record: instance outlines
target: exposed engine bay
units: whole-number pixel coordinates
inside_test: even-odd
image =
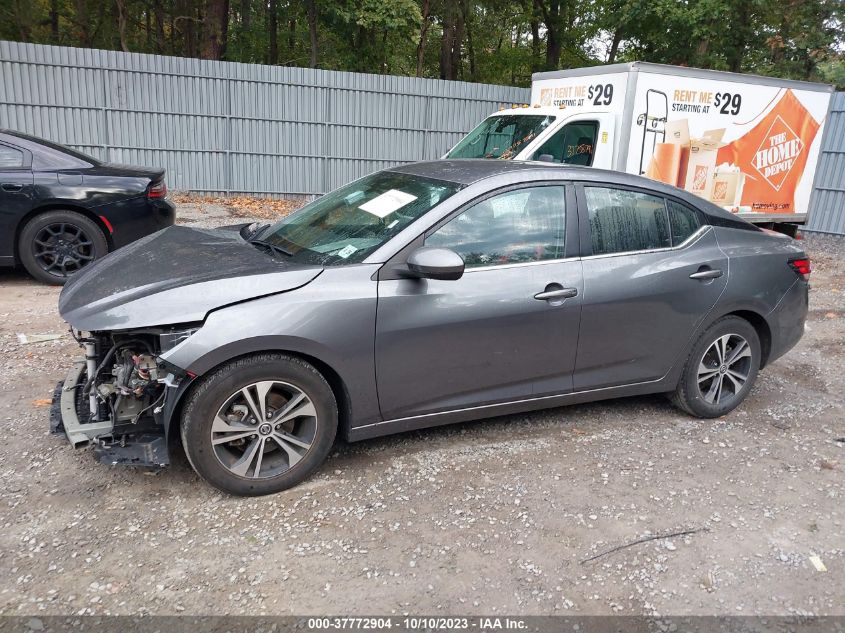
[[[93,445],[101,462],[157,466],[167,465],[168,461],[162,411],[186,374],[161,359],[159,355],[188,337],[196,330],[153,330],[146,332],[118,333],[84,333],[71,331],[85,352],[85,358],[77,361],[65,381],[56,386],[51,414],[51,428],[56,433],[64,433],[75,447]]]

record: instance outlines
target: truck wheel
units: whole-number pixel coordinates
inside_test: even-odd
[[[40,281],[50,284],[63,285],[69,277],[97,259],[108,253],[108,244],[102,231],[93,221],[78,212],[58,210],[40,214],[29,220],[20,233],[18,244],[18,252],[21,264],[31,276]]]
[[[727,316],[717,321],[704,332],[695,344],[688,358],[676,391],[670,397],[674,404],[691,415],[702,418],[715,418],[726,414],[738,406],[746,397],[754,384],[760,365],[761,349],[757,332],[749,322],[737,316]]]
[[[311,365],[298,358],[282,354],[262,354],[230,362],[204,378],[191,393],[183,413],[181,427],[182,442],[189,461],[196,472],[214,487],[234,495],[255,496],[276,493],[300,483],[324,461],[333,444],[337,429],[338,413],[334,394],[323,376]]]

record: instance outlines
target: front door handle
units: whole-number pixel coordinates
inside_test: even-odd
[[[578,292],[576,288],[559,288],[561,289],[549,290],[534,295],[534,298],[538,300],[550,300],[570,298],[577,296]]]
[[[10,192],[20,192],[23,188],[23,184],[9,183],[3,183],[0,187],[3,191]]]

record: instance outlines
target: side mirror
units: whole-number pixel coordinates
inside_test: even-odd
[[[553,163],[554,161],[554,156],[551,154],[540,154],[537,160],[541,162],[546,162]]]
[[[459,254],[447,248],[421,247],[412,252],[407,260],[408,268],[413,277],[438,280],[456,280],[461,278],[464,272],[464,261]]]

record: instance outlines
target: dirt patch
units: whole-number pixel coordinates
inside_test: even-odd
[[[172,201],[181,207],[188,205],[198,208],[199,213],[204,213],[209,206],[214,209],[223,208],[231,218],[241,219],[246,218],[253,220],[277,220],[287,215],[302,206],[304,199],[280,200],[247,196],[207,196],[185,193],[178,193],[171,196]]]

